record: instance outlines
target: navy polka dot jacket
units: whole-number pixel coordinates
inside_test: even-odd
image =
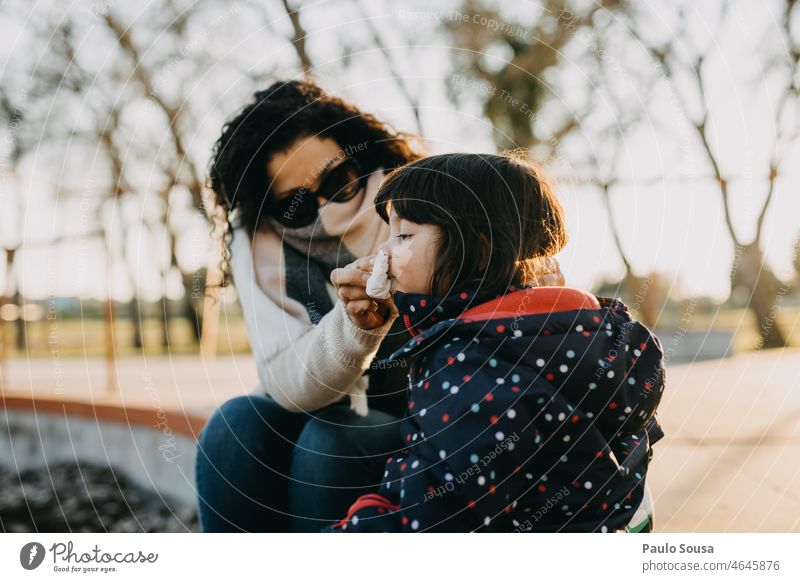
[[[410,365],[407,407],[399,428],[406,446],[388,459],[379,492],[359,497],[342,520],[322,531],[335,532],[467,531],[612,532],[624,529],[642,500],[652,444],[664,436],[655,412],[665,384],[662,343],[642,324],[631,319],[627,306],[618,299],[598,297],[570,287],[510,287],[505,294],[489,297],[467,291],[443,298],[414,293],[395,292],[395,303],[413,338],[377,365],[405,360]]]

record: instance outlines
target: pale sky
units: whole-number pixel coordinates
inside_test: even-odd
[[[613,90],[619,93],[625,106],[641,110],[644,121],[626,133],[617,172],[624,182],[612,191],[614,218],[620,226],[622,242],[638,274],[656,270],[665,274],[675,295],[705,294],[722,301],[728,294],[733,245],[723,223],[720,198],[698,141],[677,109],[670,87],[662,82],[645,89],[631,72],[652,69],[644,57],[622,43],[608,51],[609,64],[620,67]],[[774,1],[737,2],[727,31],[715,39],[717,46],[707,62],[707,94],[712,113],[709,133],[731,183],[731,204],[739,238],[748,243],[766,187],[765,176],[773,142],[772,111],[777,77],[761,68],[770,50],[763,42],[775,26]],[[444,84],[452,74],[452,49],[437,31],[438,17],[423,2],[404,4],[405,13],[388,1],[370,3],[371,17],[391,49],[400,73],[420,104],[423,129],[433,154],[451,151],[495,152],[489,124],[481,115],[478,90],[464,92],[464,104],[457,109],[448,99]],[[234,112],[257,87],[227,64],[232,59],[251,72],[275,69],[277,76],[294,76],[294,53],[286,43],[290,28],[275,4],[270,11],[275,20],[268,29],[242,7],[215,12],[185,52],[205,51],[215,63],[205,71],[189,72],[192,80],[184,97],[195,104],[198,126],[189,147],[203,168],[224,117]],[[60,232],[85,232],[96,228],[98,217],[86,207],[106,171],[103,158],[92,151],[89,157],[72,143],[68,152],[46,151],[26,159],[15,181],[4,172],[0,196],[1,208],[12,209],[19,193],[27,191],[24,216],[20,221],[14,212],[0,212],[0,244],[12,241],[22,232],[26,241],[47,240],[57,224]],[[318,66],[317,79],[324,86],[404,130],[414,131],[409,105],[398,90],[380,53],[366,39],[352,43],[353,54],[346,69],[341,60],[341,39],[366,34],[360,14],[343,10],[343,5],[324,1],[304,4],[303,23],[311,33],[307,48]],[[598,189],[561,179],[557,190],[566,210],[570,243],[558,258],[570,286],[590,288],[604,278],[619,277],[622,272]],[[25,292],[32,298],[59,295],[104,296],[107,283],[103,255],[93,240],[49,248],[32,246],[20,258]],[[784,152],[786,175],[781,176],[764,228],[763,246],[772,267],[783,278],[791,277],[792,244],[800,234],[800,171],[798,143]],[[587,76],[579,59],[580,45],[565,52],[563,67],[551,79],[555,101],[539,115],[543,122],[568,107],[580,108],[580,90]],[[608,147],[592,138],[593,128],[616,115],[606,101],[597,97],[582,132],[561,144],[560,160],[576,167],[593,151],[603,162]],[[181,258],[193,269],[207,261],[208,238],[198,217],[176,196],[171,204],[170,219],[186,233],[181,243]],[[165,249],[135,230],[129,236],[143,298],[157,299],[161,285],[153,265],[166,260]],[[24,32],[0,21],[0,37],[4,39],[0,63],[4,78],[26,45]],[[130,142],[165,146],[152,112],[145,112],[130,122]],[[706,46],[714,19],[714,3],[707,3],[707,13],[688,12],[698,46]],[[159,212],[153,194],[127,200],[121,215],[130,221]],[[131,295],[125,268],[118,261],[110,279],[113,296],[122,300]],[[52,185],[65,175],[78,191],[70,198],[54,194]],[[151,166],[130,160],[138,180],[153,189]],[[508,18],[523,20],[535,12],[536,3],[529,2]],[[122,247],[117,234],[120,216],[106,212],[102,220],[115,225],[115,253]],[[108,52],[90,51],[99,69],[107,65]],[[563,179],[572,173],[558,163],[546,171]],[[667,23],[654,16],[653,35],[666,31]],[[4,136],[0,166],[6,169],[8,136]],[[84,38],[89,45],[99,32],[89,25]],[[70,9],[82,15],[91,4],[74,3]],[[167,292],[174,295],[177,281],[167,281]],[[797,113],[783,123],[798,123]],[[0,267],[0,285],[5,285],[5,274]],[[114,11],[135,8],[112,5]],[[681,84],[689,96],[692,86]],[[150,49],[159,50],[156,38]]]

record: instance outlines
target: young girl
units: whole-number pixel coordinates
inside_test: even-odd
[[[642,324],[633,320],[621,300],[601,297],[570,287],[536,287],[533,265],[559,252],[567,242],[562,207],[530,162],[510,155],[447,154],[424,158],[396,170],[385,179],[375,200],[379,215],[390,224],[390,238],[380,247],[390,259],[393,302],[414,338],[378,364],[406,360],[410,365],[407,408],[400,425],[405,448],[388,458],[379,492],[358,498],[343,519],[324,531],[492,531],[581,532],[650,531],[647,521],[638,518],[647,508],[645,481],[652,444],[664,436],[655,413],[662,394],[665,378],[660,341]]]

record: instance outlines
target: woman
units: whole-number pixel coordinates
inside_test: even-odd
[[[231,229],[229,258],[261,384],[254,394],[226,401],[212,416],[200,435],[196,470],[201,526],[204,531],[317,531],[341,518],[355,498],[379,488],[386,458],[403,446],[397,423],[405,407],[407,371],[404,367],[371,368],[371,363],[391,354],[410,338],[391,300],[371,300],[364,291],[369,259],[388,235],[388,227],[375,212],[373,200],[384,173],[420,157],[408,137],[309,82],[278,82],[262,92],[227,125],[217,143],[211,165],[211,187]]]
[[[389,302],[381,302],[377,311],[363,311],[364,284],[356,267],[349,267],[334,287],[330,279],[333,270],[372,254],[388,232],[371,203],[385,172],[419,157],[406,138],[372,116],[306,82],[279,82],[261,92],[226,126],[216,145],[211,165],[211,186],[231,232],[227,240],[230,270],[234,278],[261,384],[253,394],[226,401],[212,416],[200,435],[196,470],[201,526],[204,531],[316,531],[342,514],[354,498],[379,485],[384,459],[401,445],[396,423],[405,406],[406,369],[368,369],[374,356],[385,357],[409,337]]]

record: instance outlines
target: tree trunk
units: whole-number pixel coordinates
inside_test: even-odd
[[[7,352],[5,320],[0,316],[0,387],[5,386],[6,384],[6,364],[8,356]],[[0,312],[6,303],[6,299],[3,294],[0,294]]]
[[[140,303],[134,287],[134,293],[129,303],[129,313],[132,325],[133,325],[133,335],[132,344],[135,349],[143,349],[142,324],[141,322]]]
[[[652,274],[646,277],[640,277],[634,274],[630,271],[627,271],[624,279],[631,303],[639,313],[638,317],[643,324],[652,330],[656,324],[661,307],[661,282],[658,274]]]
[[[16,290],[12,297],[12,303],[16,305],[18,309],[18,315],[15,321],[16,333],[16,348],[18,352],[22,353],[26,351],[26,324],[23,318],[23,312],[24,300],[18,289]]]
[[[170,317],[169,312],[169,301],[165,294],[160,303],[162,308],[160,313],[161,331],[162,331],[161,338],[161,343],[162,347],[165,352],[169,350],[170,341],[169,326]]]
[[[183,316],[189,323],[192,330],[195,342],[199,345],[201,337],[202,323],[201,316],[197,308],[196,300],[197,296],[202,297],[203,279],[196,278],[195,274],[181,272],[184,290],[182,305]]]
[[[219,259],[216,253],[212,252],[206,269],[204,291],[202,299],[202,318],[200,351],[202,356],[206,358],[215,358],[217,351],[217,345],[219,329],[220,305],[222,298],[222,290],[220,286],[222,282],[222,273],[219,266]]]
[[[114,309],[113,300],[110,296],[110,290],[109,295],[104,303],[104,318],[105,340],[105,351],[107,382],[107,392],[114,393],[118,391],[115,361],[116,356],[115,352],[113,323],[114,315]]]
[[[757,332],[759,336],[758,349],[784,348],[787,344],[786,337],[781,329],[776,316],[780,311],[782,299],[786,291],[764,260],[764,256],[759,244],[755,242],[740,248],[739,260],[735,262],[732,268],[732,289],[743,288],[749,298],[747,307],[751,310],[755,318]]]
[[[192,297],[194,277],[192,273],[184,273],[180,267],[178,262],[176,249],[177,245],[177,237],[167,226],[169,239],[171,256],[171,266],[176,269],[180,275],[184,290],[182,297],[182,315],[188,322],[192,330],[192,336],[196,344],[199,345],[201,334],[201,325],[200,316],[196,308]],[[202,289],[202,285],[198,288]]]

